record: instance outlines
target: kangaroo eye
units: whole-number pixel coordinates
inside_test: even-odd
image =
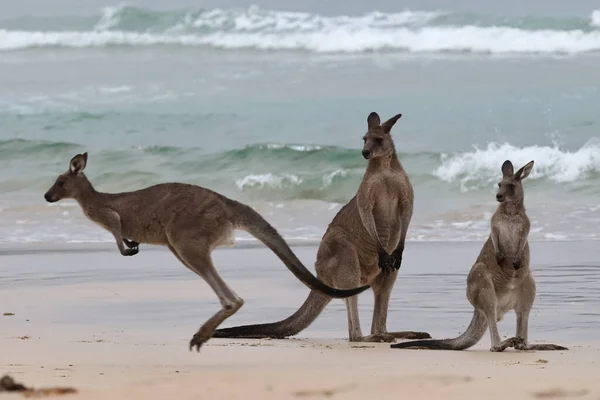
[[[378,138],[376,140],[375,138],[375,143],[379,145],[382,144],[382,139]]]
[[[57,184],[59,187],[63,187],[65,183],[64,181],[58,181]]]

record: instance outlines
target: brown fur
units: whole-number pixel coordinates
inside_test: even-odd
[[[525,212],[522,180],[528,176],[533,167],[533,160],[515,173],[511,162],[507,160],[502,165],[503,176],[496,196],[499,205],[491,220],[491,232],[467,278],[467,298],[474,308],[474,315],[468,328],[463,334],[454,339],[413,341],[391,345],[392,348],[415,348],[461,350],[474,346],[483,336],[489,325],[491,340],[491,351],[499,352],[511,347],[521,350],[566,350],[566,347],[550,344],[528,345],[528,318],[533,305],[536,293],[536,285],[529,266],[530,256],[528,241],[530,222]],[[507,312],[512,310],[516,311],[517,321],[516,336],[502,341],[499,335],[497,324]]]
[[[367,289],[367,286],[345,290],[334,289],[321,282],[304,267],[274,228],[250,207],[202,187],[180,183],[165,183],[130,192],[118,193],[104,193],[96,191],[83,172],[87,162],[87,153],[76,155],[71,161],[68,171],[60,175],[44,197],[50,203],[66,198],[76,199],[87,217],[113,234],[120,252],[123,256],[132,256],[138,253],[140,243],[168,246],[171,251],[184,265],[204,279],[219,297],[222,308],[201,327],[190,342],[190,349],[195,346],[198,350],[212,335],[215,329],[227,318],[235,313],[243,304],[243,300],[234,293],[216,272],[210,254],[213,249],[221,245],[233,244],[233,229],[244,229],[268,246],[302,282],[315,291],[325,293],[329,296],[342,298],[355,295]]]
[[[317,254],[316,267],[317,275],[323,282],[343,288],[349,288],[358,285],[371,285],[375,295],[374,312],[370,335],[363,336],[359,321],[357,296],[345,299],[348,315],[349,341],[393,341],[397,338],[429,338],[430,334],[423,332],[388,332],[386,323],[390,294],[396,280],[401,263],[407,231],[413,212],[413,187],[397,156],[390,131],[402,114],[396,115],[381,125],[378,114],[374,112],[367,117],[368,130],[364,137],[363,156],[369,160],[367,169],[356,195],[336,215],[324,235]],[[213,337],[242,337],[251,338],[274,337],[279,338],[295,335],[310,325],[332,299],[313,290],[297,312],[285,320],[273,323],[235,327],[216,330]]]

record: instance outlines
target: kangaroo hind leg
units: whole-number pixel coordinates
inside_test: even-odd
[[[183,246],[172,245],[170,248],[178,259],[183,262],[186,266],[205,280],[219,298],[222,308],[204,323],[194,335],[189,344],[191,351],[194,347],[199,351],[201,346],[210,339],[218,326],[226,319],[232,315],[241,308],[244,302],[225,282],[219,275],[213,265],[208,246],[202,246],[197,243]]]
[[[521,303],[516,307],[517,325],[516,333],[518,338],[522,340],[515,346],[515,350],[534,351],[545,351],[568,350],[566,347],[554,344],[528,344],[528,321],[531,309],[533,305],[535,294],[535,283],[532,278],[529,281],[524,283],[521,295]]]
[[[361,268],[359,258],[355,248],[350,242],[342,239],[333,239],[329,238],[325,246],[322,244],[317,257],[317,262],[315,266],[319,277],[326,283],[341,288],[351,288],[360,286],[361,282]],[[347,311],[349,338],[349,342],[376,341],[382,341],[380,337],[379,340],[369,340],[363,336],[360,324],[358,308],[358,296],[356,295],[344,299]]]
[[[375,336],[382,335],[393,339],[427,339],[432,338],[430,334],[426,332],[408,331],[388,332],[387,327],[387,317],[389,305],[389,301],[393,287],[397,278],[398,270],[388,274],[380,274],[376,279],[372,286],[374,294],[374,308],[371,331],[371,336]]]

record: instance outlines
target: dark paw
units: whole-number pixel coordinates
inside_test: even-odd
[[[203,337],[200,334],[196,333],[190,341],[189,348],[192,352],[195,346],[197,352],[199,352],[202,345],[209,339]]]
[[[122,254],[125,256],[131,256],[135,255],[139,253],[139,248],[137,247],[132,247],[134,248],[125,249],[125,250]]]
[[[123,241],[128,248],[136,248],[140,245],[138,244],[140,243],[126,239],[123,239]]]
[[[384,251],[380,251],[379,254],[378,265],[384,274],[386,274],[390,273],[394,271],[394,258],[388,254]]]
[[[399,270],[401,266],[402,262],[403,252],[402,250],[395,250],[392,254],[393,262],[393,266],[395,270]]]

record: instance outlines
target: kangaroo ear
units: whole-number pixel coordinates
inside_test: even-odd
[[[525,179],[530,173],[531,172],[534,165],[534,161],[532,160],[527,164],[520,169],[519,169],[515,175],[516,178],[520,180]]]
[[[86,152],[82,154],[79,154],[73,157],[70,162],[70,169],[71,173],[76,174],[78,174],[84,170],[86,166],[87,162],[87,152]]]
[[[380,119],[379,115],[375,112],[371,112],[368,117],[367,120],[368,125],[368,129],[376,128],[380,126]]]
[[[503,177],[508,177],[512,176],[514,172],[514,168],[512,163],[510,160],[506,160],[502,165],[501,169],[503,174]]]
[[[396,122],[401,118],[402,114],[398,114],[396,115],[385,122],[382,126],[385,133],[389,133]]]

